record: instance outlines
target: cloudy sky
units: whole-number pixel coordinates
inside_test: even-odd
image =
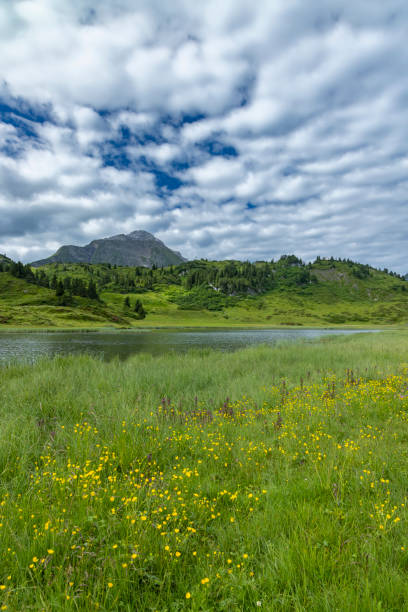
[[[292,252],[306,260],[329,254],[408,273],[408,1],[402,0],[179,0],[10,0],[0,3],[0,251],[25,262],[52,254],[62,244],[86,244],[92,239],[140,229],[148,230],[187,257],[269,259]]]

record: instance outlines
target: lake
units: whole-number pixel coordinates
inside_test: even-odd
[[[284,329],[164,329],[159,330],[139,330],[135,331],[121,330],[86,332],[38,332],[0,333],[0,364],[16,360],[23,361],[33,361],[41,357],[67,354],[86,353],[97,355],[106,360],[116,357],[124,359],[141,352],[157,355],[172,352],[182,352],[192,349],[210,348],[225,351],[230,351],[259,344],[274,344],[280,341],[294,341],[302,339],[310,340],[329,335],[350,334],[377,330]]]

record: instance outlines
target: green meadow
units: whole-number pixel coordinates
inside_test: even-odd
[[[12,263],[4,264],[0,273],[0,329],[25,328],[50,329],[56,328],[137,327],[282,327],[293,326],[332,327],[341,326],[362,327],[403,326],[408,323],[408,283],[397,275],[345,260],[317,260],[312,264],[305,264],[293,256],[284,256],[277,262],[194,261],[159,269],[115,267],[108,264],[53,264],[37,269]],[[142,319],[135,310],[138,301],[142,303],[146,316]],[[90,299],[87,288],[92,283],[98,299]]]
[[[226,354],[208,350],[161,357],[138,355],[126,361],[105,363],[89,356],[63,357],[30,364],[13,364],[0,368],[1,408],[0,451],[0,610],[122,610],[126,611],[299,610],[403,610],[408,608],[408,494],[408,333],[391,332],[330,338],[317,342],[252,348]]]

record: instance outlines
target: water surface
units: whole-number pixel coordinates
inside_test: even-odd
[[[100,356],[107,360],[117,357],[123,359],[140,352],[156,355],[172,352],[183,352],[194,348],[198,349],[209,348],[225,351],[230,351],[249,346],[260,344],[267,344],[271,345],[283,340],[294,341],[301,339],[314,339],[328,335],[351,334],[361,331],[379,331],[375,330],[280,329],[182,329],[168,330],[117,331],[79,332],[60,332],[0,333],[0,364],[16,360],[33,361],[41,357],[62,354],[88,353]]]

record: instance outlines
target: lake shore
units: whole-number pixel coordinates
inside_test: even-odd
[[[58,355],[81,354],[85,353],[99,357],[107,361],[114,359],[128,359],[136,354],[143,353],[158,356],[165,354],[184,353],[188,351],[204,351],[213,350],[227,352],[239,350],[246,347],[261,345],[271,346],[286,342],[310,342],[322,337],[367,333],[377,333],[381,330],[367,329],[334,329],[298,328],[287,329],[231,328],[182,328],[122,330],[76,331],[31,331],[27,333],[20,331],[0,334],[0,363],[11,363],[17,361],[25,361],[29,362]]]
[[[217,330],[222,329],[229,330],[243,330],[247,329],[272,330],[313,329],[318,330],[363,330],[367,329],[388,330],[408,330],[408,324],[384,324],[378,325],[374,324],[338,325],[331,324],[326,326],[320,325],[305,324],[292,326],[287,325],[259,324],[249,324],[245,323],[212,325],[205,324],[201,325],[193,325],[185,324],[179,324],[148,325],[120,326],[108,326],[104,325],[92,326],[82,326],[62,327],[54,326],[50,327],[30,326],[14,326],[0,325],[0,333],[28,333],[32,332],[37,333],[43,332],[48,333],[54,333],[71,332],[86,333],[132,331],[136,332],[140,331],[159,330],[177,330],[181,329],[198,330]]]

